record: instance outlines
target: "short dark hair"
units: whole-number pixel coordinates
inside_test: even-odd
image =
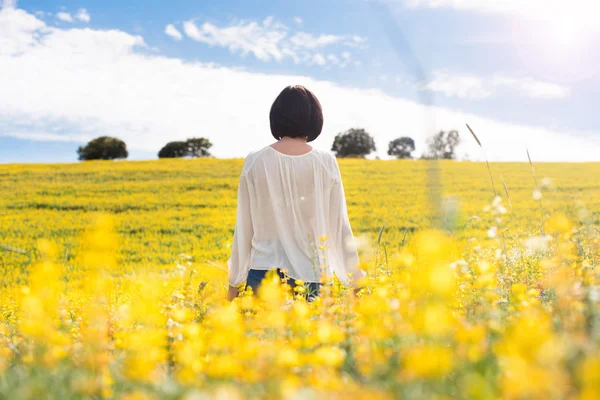
[[[293,137],[308,137],[307,141],[310,142],[316,139],[320,135],[323,125],[323,116],[321,104],[315,95],[309,90],[301,85],[294,85],[292,86],[287,86],[278,96],[273,103],[270,112],[270,126],[272,135],[278,140],[284,136]]]

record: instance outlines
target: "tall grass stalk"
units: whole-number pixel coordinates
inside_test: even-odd
[[[467,123],[466,126],[478,144],[482,151],[485,159],[488,171],[491,181],[495,196],[495,197],[499,197],[497,192],[489,163],[484,149],[481,142],[475,133]],[[503,246],[503,250],[505,262],[507,262],[507,250],[506,243],[503,230],[500,232]],[[506,190],[506,186],[504,186],[506,191],[508,197],[508,191]],[[510,204],[510,197],[509,202]],[[512,210],[512,203],[511,208]]]
[[[509,204],[511,211],[513,210],[512,201],[511,201],[509,193],[506,185],[502,177],[502,175],[500,178],[504,188]]]
[[[21,249],[6,245],[2,244],[0,244],[0,248],[4,249],[4,250],[8,251],[25,255],[28,255],[27,251]]]
[[[403,247],[405,245],[407,233],[408,233],[409,227],[405,227],[407,228],[405,229],[401,243],[401,247]]]
[[[540,190],[535,173],[534,167],[527,147],[526,150],[531,169],[532,174],[536,190]],[[543,229],[544,221],[544,216],[543,211],[542,202],[541,198],[537,198],[538,202],[540,211],[541,222],[540,223],[540,231],[542,235],[544,232],[544,227]]]
[[[380,248],[382,236],[386,226],[387,222],[386,220],[382,226],[379,232],[377,243],[377,253],[375,259],[375,267],[377,270],[378,262],[379,262]]]
[[[478,137],[477,136],[468,124],[466,124],[467,127],[470,132],[478,144],[482,151],[485,159],[489,174],[493,188],[495,196],[497,197],[498,195],[495,186],[494,180],[492,175],[490,166],[484,149]]]

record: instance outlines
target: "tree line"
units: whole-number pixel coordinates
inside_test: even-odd
[[[92,140],[85,146],[80,146],[77,151],[80,160],[105,160],[126,159],[129,154],[125,142],[117,138],[104,136]],[[184,141],[175,141],[167,143],[158,153],[158,158],[208,157],[212,156],[209,151],[213,144],[207,138],[191,138]]]
[[[374,138],[363,129],[353,128],[336,135],[331,149],[338,158],[364,158],[376,150]],[[124,141],[114,137],[102,136],[91,141],[85,146],[80,146],[77,151],[80,160],[105,160],[124,159],[128,157],[127,147]],[[158,153],[158,158],[211,157],[210,149],[213,145],[207,138],[191,138],[184,141],[175,141],[167,143]],[[441,131],[426,141],[427,148],[420,158],[425,159],[456,159],[456,147],[460,142],[460,137],[457,130]],[[415,141],[411,138],[406,136],[397,138],[389,142],[387,154],[400,159],[409,159],[413,158],[412,152],[416,151]]]

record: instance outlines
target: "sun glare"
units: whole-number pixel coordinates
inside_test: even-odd
[[[574,1],[576,2],[549,2],[547,6],[539,10],[539,13],[533,18],[539,18],[542,23],[542,30],[550,42],[559,50],[568,50],[568,48],[585,46],[587,42],[591,39],[597,29],[594,17],[600,11],[600,7],[591,2],[581,1],[583,2]]]
[[[562,18],[555,21],[550,28],[549,36],[553,37],[554,43],[560,47],[567,47],[577,46],[583,42],[586,38],[586,32],[583,26],[573,19],[567,18]]]
[[[595,74],[596,68],[595,55],[600,44],[600,27],[596,24],[595,17],[600,14],[600,1],[575,0],[571,2],[561,1],[549,1],[534,8],[528,8],[522,15],[514,17],[513,24],[513,42],[523,61],[532,71],[548,80],[566,83],[586,79]]]

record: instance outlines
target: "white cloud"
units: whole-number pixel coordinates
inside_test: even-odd
[[[313,60],[317,65],[321,65],[322,66],[326,64],[326,61],[325,56],[324,58],[322,54],[316,54],[313,56]]]
[[[367,41],[366,37],[361,37],[356,35],[352,35],[346,43],[346,45],[354,47],[364,47],[364,45]]]
[[[597,5],[596,0],[571,0],[568,3],[562,0],[529,0],[525,1],[519,0],[404,0],[405,5],[410,8],[426,7],[431,8],[452,8],[462,10],[469,10],[498,13],[532,14],[553,12],[556,10],[563,10],[567,7],[573,11],[580,9],[588,9]]]
[[[303,22],[302,18],[300,17],[294,17],[294,22],[299,25],[301,25]]]
[[[56,15],[57,18],[63,21],[71,23],[73,22],[73,18],[72,17],[69,13],[65,12],[58,12]]]
[[[87,10],[85,9],[79,9],[74,17],[80,21],[87,23],[88,23],[91,21],[91,17]]]
[[[600,149],[599,136],[584,137],[565,132],[505,123],[439,107],[427,107],[412,101],[387,95],[378,90],[366,90],[340,86],[333,83],[300,76],[262,74],[192,62],[141,52],[137,49],[145,44],[143,38],[119,30],[67,29],[52,27],[22,10],[5,9],[0,12],[0,98],[0,135],[39,140],[58,140],[73,141],[74,150],[78,143],[106,133],[122,138],[132,150],[157,152],[166,142],[196,135],[206,136],[214,143],[214,154],[219,157],[242,157],[249,151],[271,143],[268,114],[271,103],[283,87],[290,84],[304,84],[316,93],[324,107],[325,123],[323,134],[313,145],[328,151],[336,133],[352,127],[363,127],[374,135],[380,155],[384,159],[388,141],[398,136],[398,131],[411,132],[420,151],[428,134],[441,129],[460,128],[466,143],[463,149],[473,156],[480,152],[463,128],[466,121],[471,125],[485,145],[491,160],[525,160],[524,149],[527,143],[536,160],[597,160]]]
[[[183,39],[183,35],[181,33],[174,25],[170,24],[168,25],[167,25],[164,32],[169,36],[174,39],[177,40],[181,40]]]
[[[343,36],[327,34],[324,34],[316,36],[309,33],[300,32],[293,35],[289,40],[294,48],[303,48],[311,50],[328,46],[343,41],[345,37]]]
[[[531,98],[548,99],[555,99],[564,98],[568,96],[570,92],[569,88],[554,83],[541,81],[528,77],[522,78],[518,78],[502,76],[493,77],[491,84],[499,88],[505,87],[519,91],[524,95]]]
[[[422,7],[436,9],[448,8],[463,11],[472,11],[493,14],[500,14],[523,17],[532,20],[549,23],[553,26],[557,26],[561,29],[568,25],[572,28],[581,29],[600,33],[600,28],[597,23],[597,17],[600,13],[600,3],[596,0],[572,0],[568,1],[562,0],[404,0],[404,6],[411,8],[417,8]],[[574,24],[578,25],[576,27],[570,26]]]
[[[330,54],[327,56],[327,60],[336,65],[340,63],[340,59],[335,55],[334,54]]]
[[[434,71],[432,79],[423,88],[445,95],[447,97],[453,97],[475,99],[483,99],[501,94],[506,91],[515,92],[527,97],[542,99],[557,99],[567,97],[570,91],[568,87],[563,86],[549,82],[540,81],[529,77],[511,77],[498,74],[490,77],[486,77],[462,74],[455,74],[444,71]]]
[[[426,84],[425,88],[435,92],[440,93],[448,97],[453,97],[479,99],[490,97],[492,93],[489,88],[485,88],[483,80],[479,77],[463,75],[451,75],[444,72],[437,72],[433,74],[433,78]]]
[[[351,46],[355,47],[366,42],[366,39],[355,35],[342,35],[324,34],[316,35],[304,32],[296,32],[292,34],[289,27],[269,16],[260,23],[255,21],[239,21],[225,27],[219,27],[211,23],[207,22],[199,26],[193,21],[185,21],[184,26],[184,31],[188,37],[196,41],[210,45],[226,48],[233,54],[239,54],[243,57],[251,54],[259,60],[266,62],[275,61],[280,62],[286,59],[290,59],[295,63],[315,64],[323,66],[325,60],[319,51],[329,46],[338,45]]]
[[[0,57],[8,55],[9,56],[25,52],[38,44],[38,40],[37,35],[46,31],[47,27],[43,22],[34,16],[19,9],[6,7],[0,10],[0,47]]]
[[[271,26],[270,20],[265,20],[266,23],[260,24],[256,22],[245,23],[225,28],[220,28],[210,23],[205,23],[198,27],[193,21],[188,21],[184,23],[184,30],[187,36],[194,40],[213,46],[225,47],[234,54],[239,53],[243,56],[252,53],[257,59],[267,62],[272,60],[281,61],[285,56],[279,47],[279,43],[286,35],[286,28],[279,26]]]
[[[274,17],[272,16],[267,16],[263,21],[263,25],[266,27],[272,26],[274,22]],[[277,24],[277,26],[284,26],[281,24]]]
[[[0,0],[0,9],[3,8],[17,8],[17,0]]]
[[[498,12],[505,12],[520,11],[537,4],[538,7],[542,3],[548,3],[548,0],[530,0],[526,2],[523,2],[519,0],[465,0],[404,0],[405,5],[410,8],[417,8],[421,7],[434,8],[452,8],[464,10],[474,10]]]

